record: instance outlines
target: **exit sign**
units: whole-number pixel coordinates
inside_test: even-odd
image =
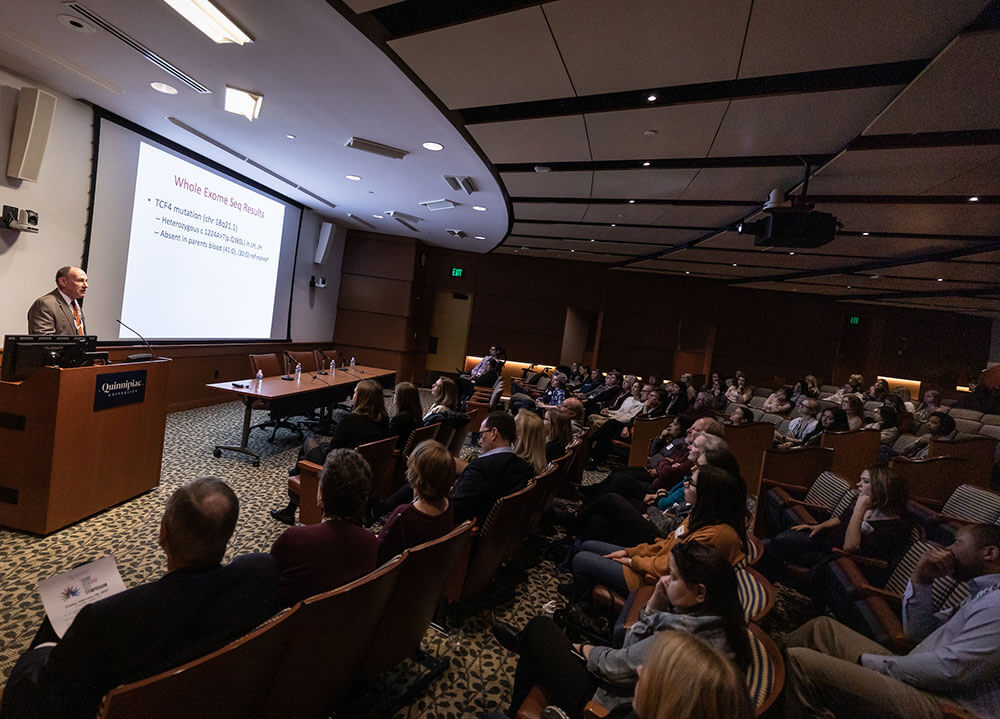
[[[451,277],[462,277],[465,269],[457,267],[451,267]]]
[[[849,324],[854,325],[859,325],[860,323],[860,317],[858,316],[850,316],[849,319]]]

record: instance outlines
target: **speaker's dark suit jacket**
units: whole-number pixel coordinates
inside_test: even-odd
[[[27,315],[29,334],[77,335],[72,308],[66,302],[57,288],[35,300],[29,309]],[[86,320],[81,306],[80,310],[81,320],[86,335]]]
[[[208,653],[241,636],[272,616],[277,610],[277,569],[270,554],[254,554],[236,558],[231,564],[203,570],[177,570],[150,584],[139,586],[82,608],[58,645],[28,650],[16,663],[4,692],[0,716],[4,719],[91,719],[96,716],[102,696],[115,686],[159,673]]]

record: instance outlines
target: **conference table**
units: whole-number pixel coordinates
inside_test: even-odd
[[[300,379],[285,380],[280,376],[265,377],[258,382],[254,378],[207,384],[207,387],[234,394],[240,397],[244,404],[244,415],[240,445],[216,445],[213,452],[215,457],[221,457],[224,450],[241,453],[252,458],[254,467],[260,466],[260,454],[250,449],[248,445],[253,404],[258,401],[267,401],[271,420],[308,414],[318,407],[332,406],[352,396],[355,386],[362,380],[369,379],[380,383],[384,387],[392,387],[395,383],[395,370],[356,365],[337,369],[334,374],[314,372],[302,372]]]

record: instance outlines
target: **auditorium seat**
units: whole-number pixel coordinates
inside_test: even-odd
[[[824,432],[821,436],[821,447],[833,449],[834,453],[831,471],[852,482],[860,478],[862,471],[875,467],[880,443],[880,432],[876,430],[859,429],[854,431],[836,432]]]
[[[372,475],[372,489],[374,496],[381,500],[385,500],[391,495],[393,490],[392,486],[397,469],[397,465],[401,460],[396,448],[398,437],[390,437],[385,439],[357,446],[356,451],[371,465]]]
[[[187,717],[208,716],[214,719],[240,719],[255,715],[267,699],[273,678],[288,644],[297,606],[269,620],[248,634],[211,653],[156,675],[114,688],[103,698],[98,717],[102,719],[171,719],[181,716]]]
[[[275,673],[269,699],[258,712],[251,712],[248,716],[289,717],[326,717],[343,698],[352,681],[360,675],[360,667],[405,561],[406,557],[396,557],[364,577],[336,589],[310,598],[301,603],[291,623],[291,634],[287,649]],[[216,687],[216,691],[225,696],[224,687]],[[191,716],[212,716],[199,712]]]
[[[833,471],[821,472],[808,488],[788,486],[772,486],[765,491],[764,508],[765,523],[758,523],[758,527],[766,527],[768,534],[772,536],[786,529],[794,523],[800,523],[801,512],[796,508],[790,516],[787,511],[794,505],[809,516],[824,520],[839,510],[845,496],[850,495],[848,502],[852,501],[856,493],[848,481]]]
[[[301,364],[303,372],[316,372],[320,367],[317,361],[317,353],[313,350],[311,351],[288,351],[285,358],[286,374],[293,374],[295,369],[296,364]]]
[[[753,422],[741,425],[725,427],[723,437],[737,461],[743,478],[747,486],[748,498],[752,498],[756,501],[760,493],[760,480],[764,451],[773,445],[774,427],[768,422]]]
[[[615,439],[612,444],[628,451],[626,466],[644,466],[648,458],[650,445],[674,420],[674,416],[668,415],[663,417],[649,418],[637,418],[633,421],[631,439],[628,443]]]
[[[527,525],[527,535],[535,532],[545,511],[555,498],[564,483],[573,454],[567,453],[551,462],[547,471],[535,477],[535,481],[539,484],[539,497],[534,511]]]
[[[905,481],[911,499],[934,509],[939,509],[959,485],[965,483],[972,474],[968,459],[953,457],[933,457],[926,459],[910,459],[903,457],[897,457],[891,461],[890,465]]]
[[[967,479],[968,483],[984,487],[989,487],[991,481],[993,465],[997,447],[997,440],[984,435],[979,435],[971,437],[949,441],[932,438],[929,445],[928,457],[944,456],[949,457],[960,457],[969,460],[969,470],[971,474]]]
[[[470,432],[477,417],[476,413],[466,414],[467,420],[464,425],[456,430],[448,444],[449,451],[454,457],[458,457]],[[481,424],[482,419],[479,419],[479,423]],[[475,425],[477,429],[479,425]]]
[[[317,503],[317,492],[319,484],[319,476],[323,469],[321,465],[305,460],[299,460],[297,464],[300,474],[288,478],[288,489],[299,496],[299,521],[303,524],[313,524],[322,521],[322,513]]]
[[[915,502],[910,503],[911,513],[924,527],[929,539],[946,545],[951,543],[957,530],[963,526],[973,523],[991,524],[1000,522],[1000,494],[989,489],[962,483],[952,494],[944,504],[940,513]]]

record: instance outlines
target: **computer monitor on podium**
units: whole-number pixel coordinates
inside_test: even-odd
[[[97,335],[4,335],[3,362],[0,368],[0,381],[22,381],[39,369],[46,366],[69,367],[86,366],[92,364],[96,351]]]

